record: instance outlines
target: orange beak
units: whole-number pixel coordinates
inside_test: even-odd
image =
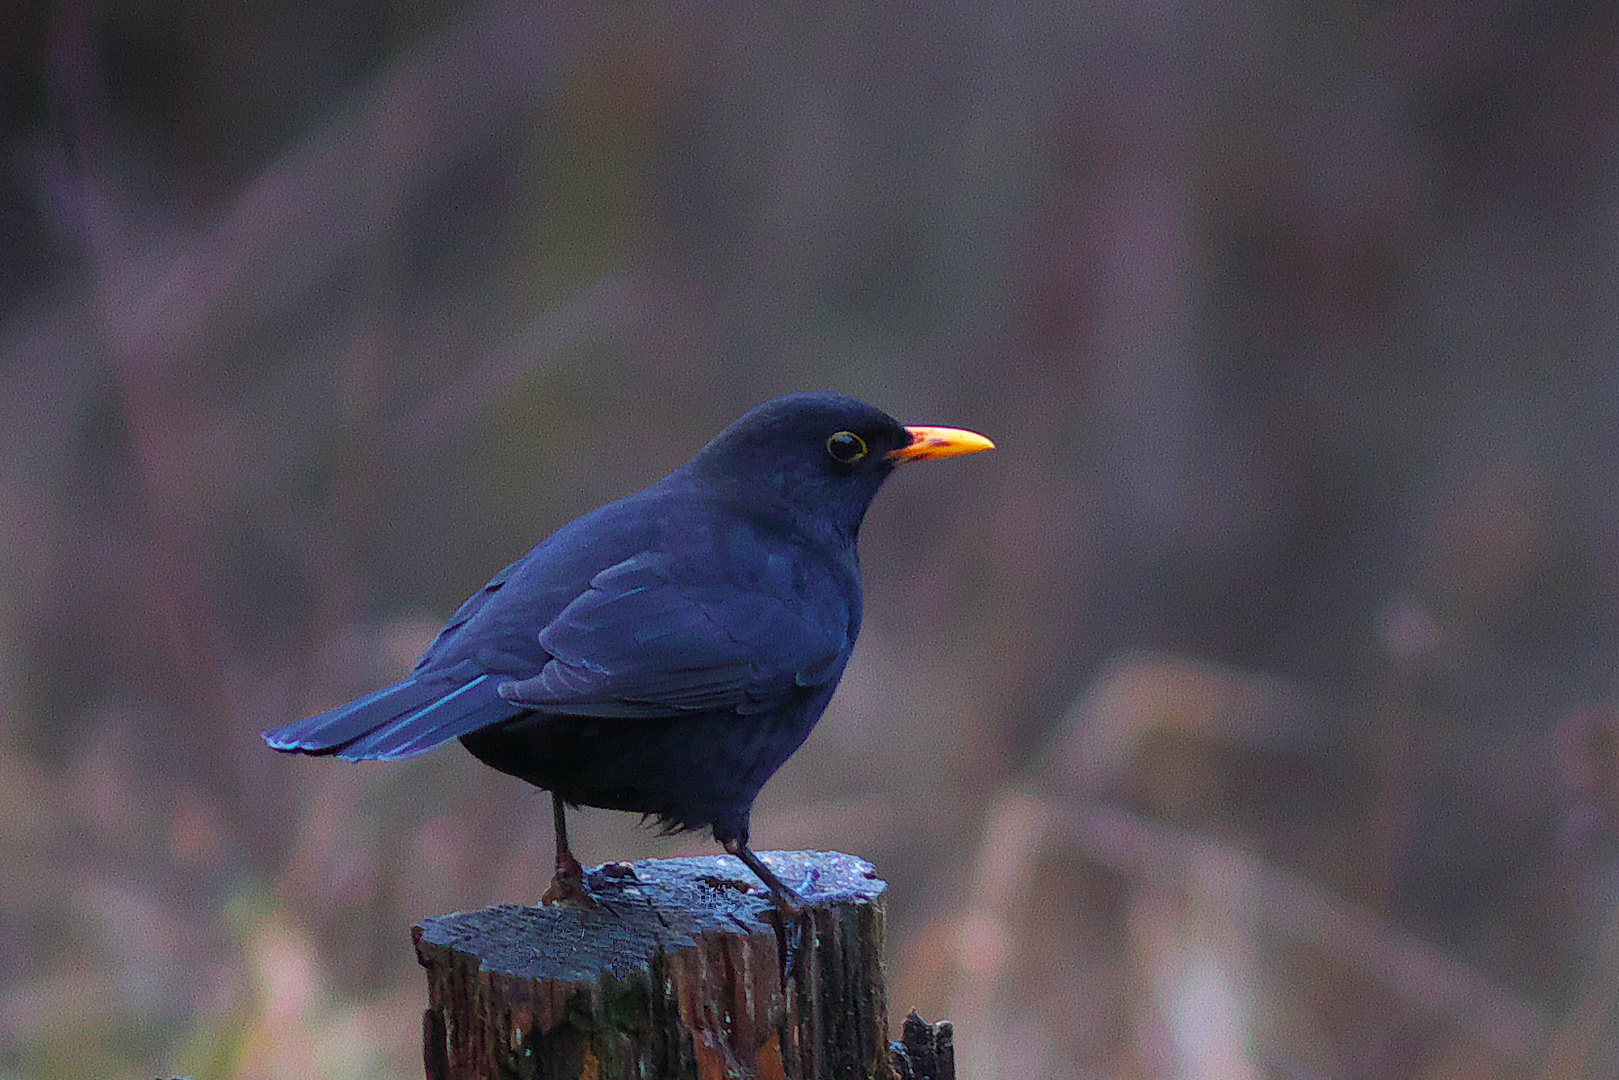
[[[967,430],[943,427],[919,426],[908,426],[906,430],[913,436],[911,443],[889,453],[889,458],[899,464],[917,460],[958,456],[993,449],[995,444],[984,436]]]

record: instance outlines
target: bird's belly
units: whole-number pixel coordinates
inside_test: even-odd
[[[485,764],[556,793],[571,804],[637,812],[655,817],[670,832],[711,826],[721,841],[746,834],[747,815],[760,788],[806,738],[825,704],[820,693],[806,692],[805,701],[764,714],[740,715],[731,710],[658,719],[616,719],[530,713],[461,737],[465,747]]]

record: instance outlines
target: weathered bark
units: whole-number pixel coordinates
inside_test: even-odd
[[[865,861],[836,853],[768,852],[762,858],[807,901],[804,915],[785,924],[751,874],[730,856],[655,860],[589,870],[587,887],[604,909],[506,906],[425,919],[414,927],[418,956],[429,974],[429,1004],[424,1019],[424,1056],[429,1080],[656,1078],[798,1080],[897,1077],[887,1040],[887,1006],[880,965],[885,884]]]
[[[953,1026],[947,1021],[929,1025],[913,1010],[904,1021],[901,1039],[894,1042],[891,1047],[893,1067],[901,1080],[956,1080]]]

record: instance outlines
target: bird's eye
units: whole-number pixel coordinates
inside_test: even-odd
[[[867,445],[861,437],[851,431],[839,431],[829,437],[826,444],[827,451],[834,460],[846,465],[851,465],[857,462],[868,453]]]

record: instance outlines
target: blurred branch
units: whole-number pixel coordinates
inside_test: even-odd
[[[149,608],[141,622],[163,635],[190,722],[219,736],[189,740],[209,772],[229,787],[232,804],[252,817],[237,694],[223,676],[223,632],[205,581],[208,498],[201,467],[204,415],[193,374],[231,327],[275,319],[291,302],[373,237],[456,155],[511,124],[540,90],[554,83],[568,59],[590,53],[564,14],[515,1],[478,7],[430,45],[393,65],[354,106],[309,135],[255,179],[217,224],[177,243],[158,241],[132,224],[96,69],[95,5],[79,0],[58,11],[50,37],[52,84],[69,151],[68,194],[94,274],[94,300],[88,312],[69,300],[51,321],[94,323],[99,353],[111,359],[139,472],[142,500],[139,546]],[[72,359],[37,341],[13,361],[58,367]],[[37,373],[13,369],[10,375],[28,380]],[[373,182],[380,169],[389,182]]]
[[[513,385],[532,371],[538,363],[622,329],[644,308],[638,297],[648,287],[626,276],[611,276],[596,281],[544,313],[498,347],[455,382],[434,397],[391,423],[383,436],[384,453],[391,464],[401,466],[430,454],[509,394]]]
[[[1108,807],[1042,804],[1054,837],[1078,844],[1091,855],[1156,884],[1183,889],[1212,877],[1252,881],[1253,896],[1245,898],[1250,912],[1269,929],[1316,947],[1327,955],[1378,980],[1398,996],[1436,1014],[1512,1054],[1524,1054],[1544,1033],[1547,1025],[1539,1012],[1472,968],[1315,883],[1220,843]]]
[[[96,320],[121,365],[176,370],[192,360],[222,326],[273,319],[282,308],[369,239],[455,156],[511,125],[540,93],[562,81],[568,61],[591,55],[588,19],[575,27],[563,11],[509,0],[478,7],[427,45],[389,67],[353,106],[309,133],[260,174],[216,224],[191,236],[161,239],[120,235],[111,178],[97,173],[100,148],[86,58],[91,5],[72,5],[60,14],[52,36],[55,83],[76,160],[60,202],[78,210],[83,240],[100,266],[99,315],[86,310],[82,295],[61,301],[28,326],[11,330],[4,352],[12,381],[40,382],[60,392],[64,369],[78,371],[98,356],[81,329]],[[398,172],[383,199],[367,177],[385,149],[388,167]]]
[[[1586,977],[1573,1006],[1548,1041],[1540,1070],[1536,1074],[1539,1080],[1577,1080],[1584,1077],[1612,1074],[1614,1051],[1611,1041],[1604,1043],[1619,1015],[1619,903],[1611,910]]]
[[[317,130],[258,178],[221,222],[155,272],[129,273],[118,284],[106,315],[125,358],[168,367],[188,359],[222,320],[248,322],[267,318],[384,225],[411,194],[439,173],[446,161],[507,125],[542,90],[557,82],[566,58],[590,53],[558,9],[505,1],[478,8],[431,45],[395,64],[354,107]],[[388,148],[387,167],[398,170],[383,200],[366,176],[377,167],[378,148]]]
[[[1076,844],[1092,858],[1123,871],[1136,881],[1184,895],[1205,892],[1201,884],[1213,880],[1249,883],[1240,898],[1225,891],[1201,897],[1204,902],[1241,905],[1235,913],[1286,937],[1296,939],[1380,982],[1397,996],[1445,1019],[1513,1057],[1525,1056],[1548,1032],[1543,1015],[1474,969],[1314,883],[1225,845],[1114,808],[1058,802],[1021,789],[1008,789],[990,810],[973,880],[972,905],[960,921],[964,960],[963,989],[982,1008],[1002,981],[1016,910],[1041,855],[1054,844]],[[974,1010],[974,1002],[958,1000],[951,1009],[955,1018]]]

